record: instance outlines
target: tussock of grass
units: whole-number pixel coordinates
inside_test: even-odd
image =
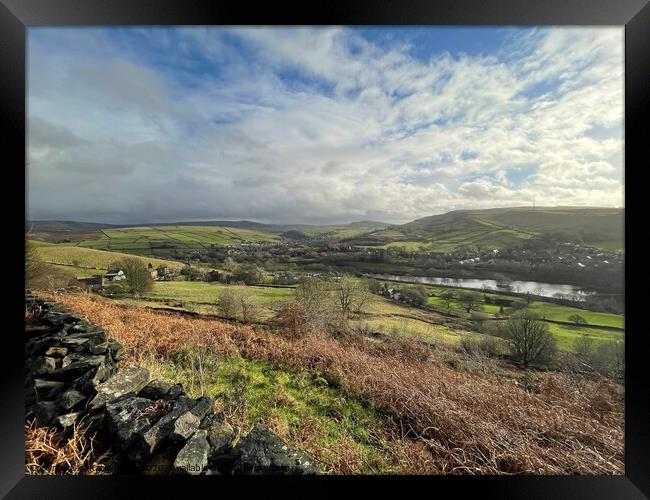
[[[435,354],[425,359],[400,354],[400,349],[391,349],[365,338],[340,341],[323,336],[313,336],[297,340],[286,339],[269,331],[235,326],[221,321],[181,317],[166,313],[117,306],[104,299],[78,294],[65,294],[56,299],[75,313],[85,315],[89,321],[103,326],[126,347],[130,357],[136,361],[151,355],[168,357],[188,345],[193,331],[200,331],[212,355],[265,362],[278,369],[321,374],[344,394],[369,402],[373,408],[394,420],[399,431],[389,445],[398,459],[402,471],[416,472],[415,461],[431,472],[473,474],[529,473],[536,474],[623,474],[624,413],[622,396],[612,383],[583,380],[578,385],[574,378],[554,373],[543,373],[536,381],[536,390],[531,390],[508,378],[456,369]],[[398,458],[408,451],[410,459]]]
[[[85,427],[74,424],[69,437],[53,428],[37,426],[35,420],[30,420],[25,424],[26,454],[26,473],[34,475],[47,474],[82,475],[96,475],[106,473],[105,455],[100,456],[96,453],[94,436],[87,436]]]

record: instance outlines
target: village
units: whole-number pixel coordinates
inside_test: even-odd
[[[498,248],[467,247],[447,252],[435,252],[422,248],[413,250],[398,246],[394,247],[362,246],[354,245],[354,240],[321,238],[296,240],[284,238],[273,242],[246,242],[235,245],[214,246],[206,250],[194,250],[187,253],[177,249],[173,258],[191,264],[218,267],[228,257],[239,263],[257,265],[277,279],[278,284],[295,284],[296,279],[289,279],[287,274],[322,273],[326,275],[363,272],[379,272],[387,274],[422,276],[471,277],[500,280],[550,280],[554,282],[594,288],[622,288],[622,279],[624,257],[622,253],[600,249],[585,244],[565,242],[552,242],[539,238],[532,238],[521,245]]]

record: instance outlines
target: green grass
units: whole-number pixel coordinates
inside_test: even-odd
[[[584,327],[597,326],[624,328],[625,326],[624,315],[618,314],[591,311],[543,301],[534,301],[528,306],[528,310],[537,314],[542,318],[557,321],[570,322],[569,317],[575,314],[582,316],[589,323]],[[491,314],[497,314],[500,310],[500,306],[483,302],[483,296],[486,295],[492,299],[500,298],[523,303],[524,299],[518,297],[480,292],[482,310]],[[439,296],[446,290],[438,287],[428,287],[426,288],[437,295],[428,298],[428,304],[440,308],[446,308],[446,302]],[[456,300],[453,300],[449,307],[454,310],[463,310],[463,304]],[[457,295],[463,291],[460,289],[447,289]],[[509,307],[503,307],[506,314],[512,311]]]
[[[237,289],[241,288],[254,297],[263,305],[271,305],[280,302],[291,300],[295,293],[293,289],[289,288],[264,287],[232,285],[228,285],[216,282],[200,282],[172,281],[170,282],[155,282],[153,291],[147,294],[147,298],[185,301],[197,303],[215,303],[220,292],[226,287]]]
[[[29,239],[27,240],[26,241],[28,246],[31,247],[35,247],[52,246],[56,244],[52,243],[51,243],[43,241]]]
[[[479,338],[480,334],[466,331],[453,329],[443,325],[435,325],[415,318],[395,317],[380,317],[382,318],[364,319],[355,320],[355,325],[371,329],[388,335],[410,337],[416,338],[425,342],[435,344],[439,343],[450,346],[458,347],[463,337]]]
[[[93,277],[97,275],[102,275],[106,273],[106,269],[89,268],[58,264],[51,264],[56,268],[64,271],[73,273],[75,278],[79,279]]]
[[[624,328],[625,326],[624,315],[599,312],[590,311],[546,302],[534,301],[529,307],[529,309],[544,318],[553,320],[570,322],[569,317],[575,314],[582,316],[588,323],[585,327],[592,326],[600,326]]]
[[[458,346],[463,337],[476,337],[481,334],[468,331],[461,327],[455,328],[449,323],[454,320],[446,320],[445,325],[439,315],[402,304],[380,296],[373,295],[364,315],[353,320],[355,325],[362,326],[391,335],[401,335],[415,337],[425,341],[434,343],[438,342],[451,346]],[[179,302],[184,309],[205,313],[214,313],[214,307],[220,292],[225,287],[243,288],[266,308],[263,318],[269,319],[272,315],[271,307],[280,303],[292,300],[295,292],[290,288],[282,288],[228,285],[217,283],[173,281],[175,282],[155,282],[153,291],[146,295],[147,299],[161,302],[162,307],[169,306],[163,302]],[[564,321],[570,315],[576,312],[582,315],[592,324],[578,328],[568,325],[560,325],[549,323],[549,329],[556,336],[560,350],[572,350],[575,339],[582,334],[586,334],[596,341],[620,340],[624,338],[624,332],[609,331],[596,328],[596,324],[603,326],[623,326],[623,315],[591,312],[550,303],[534,301],[529,308],[534,311],[551,319]],[[481,303],[484,313],[495,314],[499,312],[499,306]],[[429,297],[429,303],[444,310],[446,306],[440,297]],[[451,308],[458,311],[464,310],[462,304],[453,301]],[[437,293],[441,293],[445,289],[437,287],[426,287]],[[154,303],[148,302],[147,305],[155,307]],[[510,308],[506,308],[506,313],[510,312]],[[497,294],[487,294],[496,297]]]
[[[90,268],[102,271],[106,271],[110,264],[122,258],[133,257],[131,254],[104,251],[67,245],[48,245],[44,246],[37,246],[36,251],[42,260],[49,263],[74,266],[78,268]],[[184,264],[177,262],[152,258],[148,258],[136,257],[146,264],[150,263],[155,267],[162,265],[179,270]]]
[[[278,237],[268,233],[249,229],[214,226],[161,226],[157,227],[134,227],[114,229],[107,229],[103,231],[104,237],[100,239],[84,240],[79,242],[77,246],[104,250],[117,251],[142,255],[166,255],[174,248],[199,251],[209,249],[211,245],[218,246],[240,244],[244,242],[276,241]]]
[[[332,470],[340,462],[342,449],[351,450],[360,457],[358,461],[359,473],[387,473],[394,472],[391,468],[392,458],[385,448],[382,430],[386,424],[384,417],[370,406],[347,396],[316,374],[288,371],[273,367],[266,363],[247,360],[239,357],[221,358],[210,356],[206,361],[205,394],[222,402],[224,411],[241,426],[244,432],[248,432],[256,422],[264,422],[286,437],[300,440],[302,449],[313,454],[327,470]],[[193,398],[201,395],[198,379],[194,376],[185,357],[181,354],[172,361],[156,361],[155,376],[171,382],[181,382]]]
[[[434,312],[408,306],[374,294],[361,316],[353,318],[353,324],[391,335],[400,335],[418,338],[427,342],[457,347],[464,337],[476,338],[482,335],[468,330],[468,323],[454,318],[448,318]],[[200,282],[174,281],[170,282],[154,282],[154,289],[139,300],[122,298],[121,302],[139,306],[176,308],[206,314],[215,314],[217,300],[222,290],[226,287],[244,290],[264,307],[260,321],[267,321],[273,317],[275,306],[294,299],[295,289],[257,286],[229,285],[216,282],[210,283]],[[604,330],[595,325],[624,327],[624,319],[622,315],[592,312],[535,300],[530,306],[531,310],[551,320],[566,321],[571,314],[579,313],[591,323],[578,328],[571,325],[548,323],[550,331],[556,336],[560,350],[572,350],[575,339],[584,333],[598,342],[624,339],[624,332]],[[444,312],[446,305],[439,296],[428,298],[428,303]],[[483,314],[497,314],[500,310],[498,305],[481,303]],[[438,295],[449,289],[427,285],[427,290]],[[465,311],[461,303],[454,301],[451,306],[452,310]],[[492,298],[505,296],[487,293]],[[523,302],[521,297],[506,297]],[[505,308],[505,313],[511,313],[510,308]],[[461,290],[453,289],[456,294]]]
[[[573,350],[575,341],[580,335],[584,335],[592,339],[597,344],[612,341],[623,341],[625,337],[624,332],[599,329],[595,328],[585,328],[560,325],[549,323],[549,329],[556,339],[558,348],[565,351],[569,351]]]

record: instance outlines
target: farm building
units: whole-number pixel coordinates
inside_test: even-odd
[[[108,280],[111,281],[118,281],[126,279],[126,276],[122,270],[109,270],[104,277]]]
[[[156,281],[173,281],[174,274],[173,270],[166,266],[161,265],[156,269],[156,273],[155,277],[152,273],[152,275]]]
[[[77,280],[85,285],[88,289],[95,290],[102,289],[104,285],[104,279],[101,275],[88,278],[81,278]]]

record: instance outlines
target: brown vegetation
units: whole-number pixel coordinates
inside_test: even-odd
[[[69,437],[53,428],[43,427],[37,427],[35,420],[27,421],[25,426],[26,452],[26,474],[46,474],[93,475],[106,473],[105,455],[98,456],[95,449],[95,440],[93,436],[88,437],[84,426],[74,425]]]
[[[132,362],[151,356],[169,356],[186,346],[193,333],[199,330],[212,353],[223,356],[237,355],[293,369],[319,371],[329,382],[349,394],[369,402],[395,422],[395,435],[390,445],[404,472],[451,474],[491,474],[514,473],[543,474],[623,474],[624,417],[622,392],[619,387],[605,381],[596,382],[584,379],[578,383],[568,376],[550,372],[533,375],[535,390],[521,386],[514,380],[489,374],[476,374],[454,368],[434,351],[415,355],[422,347],[384,344],[361,337],[340,341],[325,335],[311,335],[298,339],[282,337],[271,332],[209,319],[183,317],[172,314],[116,305],[105,299],[81,294],[64,294],[55,298],[72,311],[105,328],[124,345]]]
[[[25,256],[25,282],[27,287],[47,290],[51,292],[55,292],[70,287],[74,287],[81,288],[81,285],[76,279],[74,274],[68,271],[62,270],[42,260],[35,249],[26,245]]]

